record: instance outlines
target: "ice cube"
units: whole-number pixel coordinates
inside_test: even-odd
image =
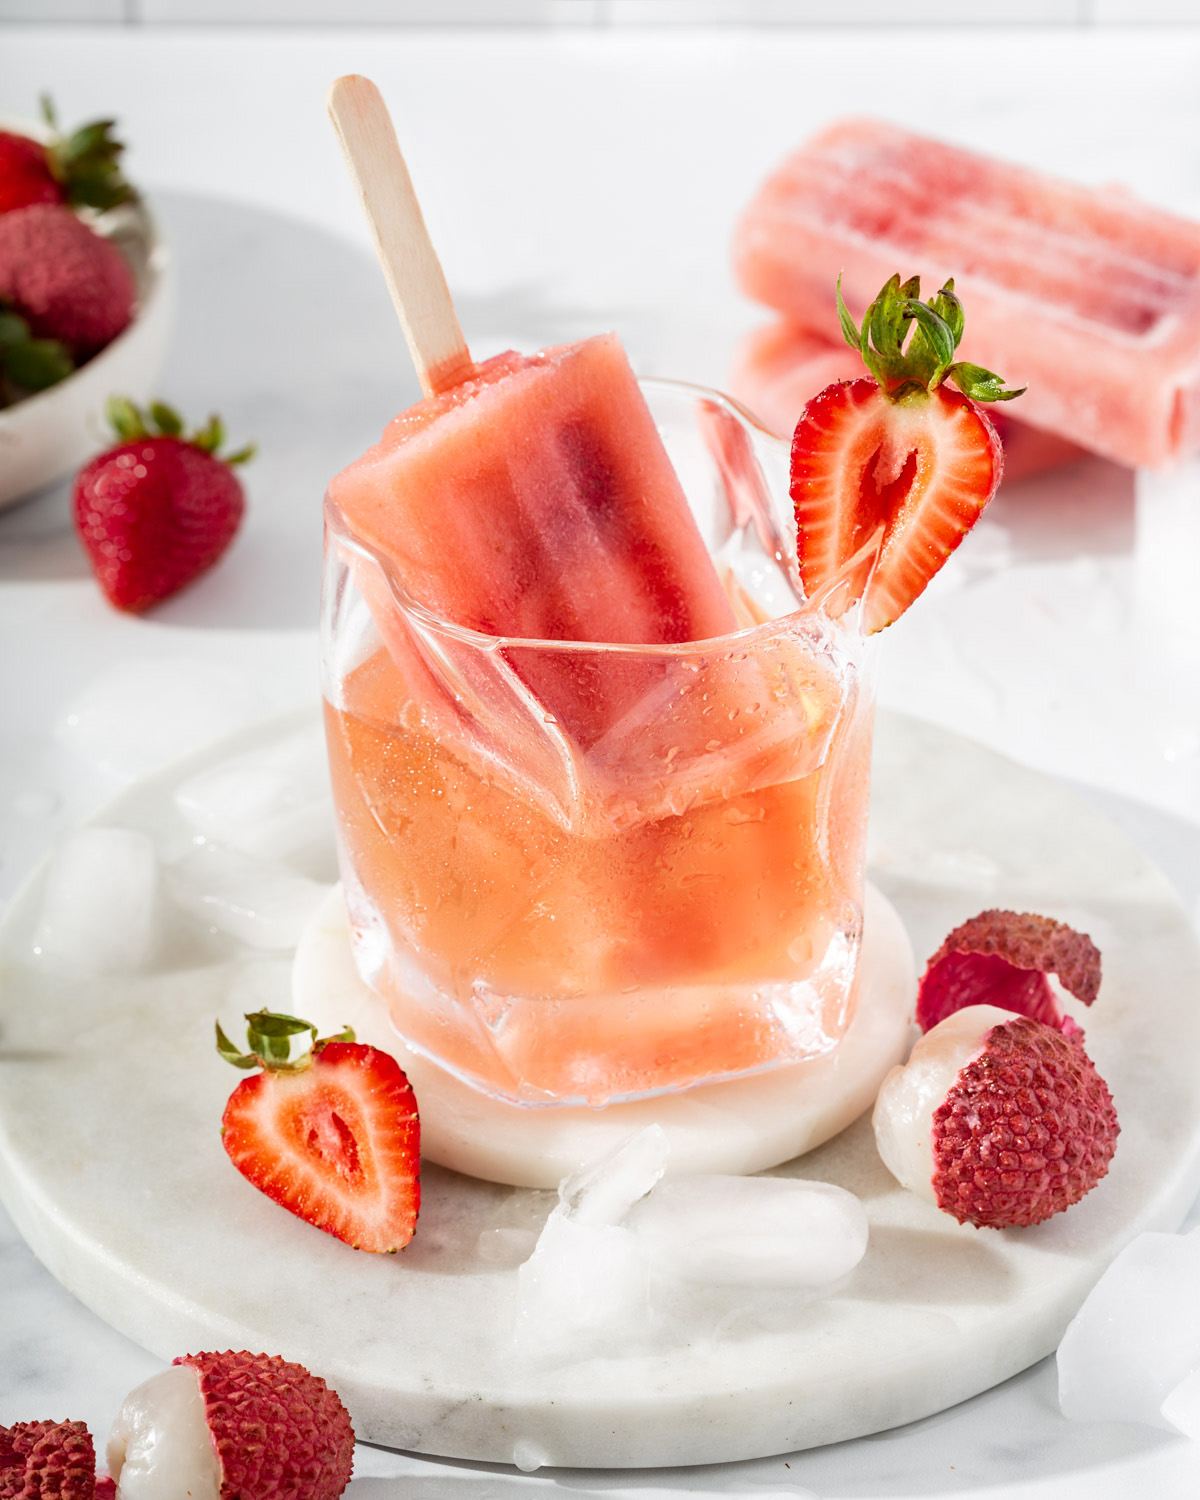
[[[304,929],[330,888],[286,869],[213,844],[199,844],[166,871],[167,885],[176,903],[208,927],[224,933],[252,947],[265,950],[294,949]]]
[[[87,827],[68,834],[58,843],[46,881],[39,918],[33,934],[33,950],[43,962],[62,972],[85,978],[135,971],[145,967],[152,956],[157,934],[158,865],[152,841],[143,832],[119,827]]]
[[[1065,1416],[1076,1420],[1136,1422],[1171,1430],[1200,1432],[1200,1381],[1195,1374],[1200,1367],[1200,1228],[1183,1235],[1144,1233],[1130,1243],[1103,1274],[1068,1327],[1058,1351],[1059,1401]]]
[[[1170,1426],[1192,1439],[1200,1440],[1200,1366],[1196,1367],[1168,1394],[1161,1407],[1161,1414]]]
[[[333,840],[333,815],[324,737],[319,725],[222,762],[186,780],[175,793],[175,804],[188,823],[206,838],[251,856],[269,860],[289,860]]]
[[[708,1284],[804,1288],[824,1287],[849,1273],[865,1254],[868,1238],[868,1218],[856,1195],[831,1184],[786,1178],[696,1174],[667,1178],[630,1212],[628,1221],[652,1270]]]
[[[561,1205],[550,1214],[531,1257],[518,1269],[517,1348],[529,1360],[545,1363],[576,1362],[626,1349],[646,1327],[649,1313],[647,1273],[633,1233],[616,1225],[579,1222]]]
[[[585,1165],[563,1180],[559,1189],[560,1202],[570,1218],[581,1225],[615,1225],[620,1223],[633,1205],[646,1195],[663,1176],[669,1153],[669,1140],[661,1125],[653,1124],[632,1135],[619,1145]]]
[[[136,659],[119,662],[96,676],[59,718],[54,735],[62,745],[104,770],[122,779],[135,779],[262,715],[261,687],[250,673],[184,657]]]

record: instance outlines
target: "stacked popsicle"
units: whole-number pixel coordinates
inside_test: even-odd
[[[826,381],[839,329],[826,290],[840,272],[846,304],[859,317],[883,279],[898,267],[937,283],[950,275],[972,311],[963,357],[1004,371],[1015,383],[1028,385],[1021,418],[1049,435],[1128,465],[1160,466],[1200,450],[1200,225],[1139,202],[1119,190],[1086,188],[869,120],[853,119],[832,125],[789,157],[761,188],[740,223],[734,244],[737,275],[749,295],[784,314],[787,326],[756,335],[740,359],[734,392],[778,426],[796,421],[802,402]],[[1042,445],[1036,463],[1066,456],[1062,447]]]

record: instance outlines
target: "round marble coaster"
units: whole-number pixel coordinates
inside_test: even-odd
[[[391,1026],[379,1000],[357,975],[352,958],[348,917],[340,885],[335,887],[301,937],[293,969],[293,1013],[313,1022],[324,1035],[352,1025],[358,1038],[395,1055],[412,1083],[422,1115],[422,1157],[470,1176],[525,1187],[555,1189],[563,1178],[651,1123],[660,1123],[669,1137],[671,1171],[749,1174],[775,1166],[825,1143],[871,1107],[885,1073],[907,1055],[916,985],[912,951],[898,913],[883,894],[868,884],[855,1018],[836,1047],[819,1057],[751,1077],[599,1109],[583,1107],[527,1108],[484,1096],[409,1048]]]
[[[1124,1128],[1111,1174],[1075,1209],[1031,1230],[998,1233],[962,1227],[897,1186],[880,1163],[866,1118],[777,1172],[839,1183],[865,1202],[872,1236],[864,1260],[831,1297],[810,1301],[782,1293],[709,1286],[663,1299],[650,1318],[613,1328],[605,1354],[548,1367],[521,1360],[514,1339],[517,1265],[495,1261],[496,1228],[537,1229],[554,1201],[552,1194],[494,1185],[428,1164],[418,1236],[398,1257],[360,1255],[279,1210],[229,1167],[217,1125],[235,1076],[213,1053],[212,1020],[265,1004],[285,1010],[291,999],[291,956],[266,957],[177,915],[158,967],[142,976],[73,982],[51,977],[30,958],[43,875],[14,902],[0,937],[0,1192],[34,1251],[80,1300],[164,1358],[203,1347],[263,1348],[306,1363],[342,1392],[362,1439],[437,1455],[532,1465],[657,1467],[748,1458],[852,1438],[926,1416],[1001,1381],[1052,1351],[1073,1311],[1112,1257],[1137,1232],[1179,1224],[1200,1182],[1200,954],[1185,913],[1165,880],[1123,835],[1057,784],[930,726],[881,713],[874,764],[872,876],[898,910],[921,959],[961,920],[989,905],[1041,911],[1088,930],[1104,952],[1105,983],[1085,1023],[1090,1051],[1113,1091]],[[131,789],[97,821],[143,828],[166,850],[185,837],[171,798],[181,777],[298,726],[268,725]]]

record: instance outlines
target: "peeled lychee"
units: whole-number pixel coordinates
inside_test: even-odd
[[[916,1020],[926,1033],[953,1012],[971,1005],[990,1004],[1046,1022],[1069,1035],[1080,1030],[1074,1019],[1062,1016],[1047,976],[1054,973],[1065,990],[1087,1006],[1093,1003],[1099,989],[1101,973],[1100,954],[1090,938],[1061,922],[1038,914],[988,909],[953,930],[928,964],[919,986]]]
[[[66,205],[36,204],[0,215],[0,301],[24,317],[36,338],[62,341],[80,361],[87,358],[112,341],[131,321],[137,290],[130,267],[115,245],[95,232]]]
[[[1107,1173],[1119,1130],[1112,1098],[1079,1040],[1050,1024],[991,1005],[975,1005],[956,1011],[918,1040],[907,1063],[887,1074],[875,1103],[874,1126],[881,1158],[900,1183],[958,1219],[982,1227],[1005,1228],[1037,1224],[1077,1202]]]
[[[349,1417],[337,1394],[299,1365],[271,1356],[232,1351],[185,1356],[129,1393],[117,1418],[107,1444],[107,1461],[122,1500],[286,1500],[334,1500],[347,1486],[352,1472],[354,1437]]]
[[[96,1480],[94,1446],[86,1425],[80,1422],[33,1421],[14,1424],[11,1428],[0,1427],[0,1500],[51,1500],[93,1500]]]

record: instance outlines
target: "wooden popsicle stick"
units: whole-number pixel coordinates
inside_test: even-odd
[[[339,77],[329,89],[326,102],[374,241],[379,260],[425,394],[434,395],[457,384],[469,370],[472,362],[438,258],[432,244],[385,104],[375,83],[361,75]]]

